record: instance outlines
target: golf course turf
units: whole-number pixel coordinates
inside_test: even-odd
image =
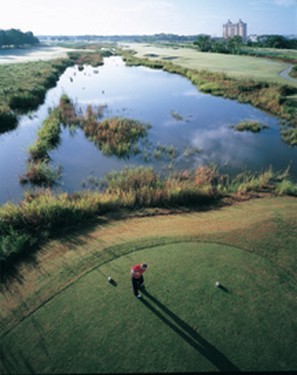
[[[294,349],[296,341],[296,198],[266,198],[251,201],[207,212],[192,212],[151,217],[136,217],[125,220],[116,220],[83,230],[77,235],[68,235],[45,246],[34,265],[24,265],[18,280],[8,284],[1,295],[2,311],[2,373],[145,373],[231,371],[292,371],[297,369],[297,362]],[[129,272],[132,265],[143,260],[150,265],[145,275],[146,290],[141,300],[134,297],[131,289]],[[108,275],[114,279],[115,285],[108,282]],[[220,280],[221,288],[214,286]]]

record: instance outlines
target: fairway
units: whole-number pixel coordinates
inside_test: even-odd
[[[283,275],[269,260],[264,257],[224,245],[190,241],[151,247],[124,255],[95,268],[35,311],[7,334],[3,340],[4,350],[3,366],[6,373],[94,373],[157,372],[260,371],[297,369],[297,362],[292,349],[295,345],[294,322],[293,314],[295,301],[288,286],[280,281]],[[132,294],[129,272],[132,264],[145,260],[150,266],[144,277],[148,291],[143,293],[143,300],[136,299]],[[110,274],[116,282],[116,286],[109,284],[107,278]],[[219,280],[224,288],[217,288],[214,283]]]
[[[167,60],[171,61],[175,64],[186,68],[200,70],[206,70],[212,72],[222,72],[237,79],[250,79],[268,82],[275,82],[285,84],[289,84],[297,86],[296,82],[289,81],[279,75],[283,71],[288,68],[289,64],[284,62],[272,61],[268,59],[246,56],[232,55],[200,52],[192,48],[164,47],[157,45],[133,43],[126,46],[126,47],[137,52],[136,56],[141,58],[146,57],[155,60]]]

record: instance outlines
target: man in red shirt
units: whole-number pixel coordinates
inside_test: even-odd
[[[131,278],[132,286],[134,294],[137,298],[141,298],[141,294],[139,292],[139,288],[144,287],[144,282],[143,273],[147,270],[148,266],[146,263],[140,263],[142,264],[137,264],[132,267],[131,270]]]

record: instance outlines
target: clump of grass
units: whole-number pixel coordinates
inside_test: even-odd
[[[241,121],[241,122],[234,126],[231,126],[236,130],[241,132],[245,131],[249,131],[253,133],[258,133],[265,129],[266,129],[270,128],[268,126],[257,121],[249,120],[244,120],[246,121]]]
[[[182,115],[181,115],[177,112],[173,110],[170,112],[172,117],[177,121],[183,121],[184,119]]]
[[[68,55],[71,61],[79,66],[80,69],[83,69],[83,65],[87,64],[92,66],[93,67],[97,67],[103,65],[103,61],[102,54],[101,52],[89,52],[83,51],[85,52],[80,51],[77,51],[73,52],[69,52]]]
[[[287,126],[281,130],[281,134],[282,138],[286,143],[291,145],[292,146],[296,146],[297,144],[297,127]]]
[[[101,122],[97,122],[93,115],[88,115],[84,127],[84,131],[87,137],[91,139],[95,142],[105,155],[115,155],[119,157],[126,157],[137,150],[134,146],[139,139],[146,136],[149,125],[143,124],[138,121],[131,119],[115,117],[114,118],[106,119]]]
[[[41,186],[52,186],[61,175],[61,167],[53,168],[50,163],[49,151],[55,148],[60,143],[60,134],[61,130],[60,125],[60,111],[57,109],[51,111],[48,117],[44,121],[38,132],[38,137],[35,143],[30,146],[28,150],[29,154],[26,171],[20,178],[20,183],[25,184],[32,183],[30,184]]]
[[[26,173],[20,177],[20,183],[23,184],[31,183],[31,184],[39,186],[49,187],[53,186],[61,175],[61,167],[54,168],[50,165],[48,161],[44,160],[39,160],[37,161],[33,161],[29,162],[26,169]]]
[[[297,197],[297,184],[287,179],[280,182],[276,185],[276,193],[279,195],[288,195]]]
[[[186,159],[193,156],[201,153],[202,151],[201,149],[197,147],[188,146],[184,149],[183,153],[183,157],[187,158]]]
[[[70,127],[73,125],[75,126],[80,125],[82,119],[78,116],[73,103],[69,96],[65,94],[63,94],[60,98],[59,104],[57,110],[59,115],[59,119],[61,123]]]
[[[35,143],[29,147],[29,159],[31,162],[48,160],[49,158],[48,152],[53,149],[59,144],[60,140],[60,131],[61,133],[60,124],[60,115],[58,109],[51,111],[49,115],[44,121],[42,126],[37,133],[38,137]]]
[[[172,145],[163,145],[158,143],[154,150],[152,154],[153,156],[156,160],[160,160],[163,158],[167,159],[165,160],[173,161],[177,158],[178,154],[178,152],[176,148]]]
[[[241,173],[234,177],[228,186],[228,189],[232,192],[238,195],[244,195],[262,192],[273,192],[275,189],[276,183],[281,180],[285,180],[289,175],[286,173],[282,175],[278,174],[273,171],[272,167],[270,167],[266,170],[261,172],[256,173],[248,172]]]

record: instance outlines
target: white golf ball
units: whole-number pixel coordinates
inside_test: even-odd
[[[220,286],[220,282],[218,280],[215,285],[217,286],[215,287],[219,287]]]
[[[112,279],[110,275],[108,278],[108,281],[111,281]]]

